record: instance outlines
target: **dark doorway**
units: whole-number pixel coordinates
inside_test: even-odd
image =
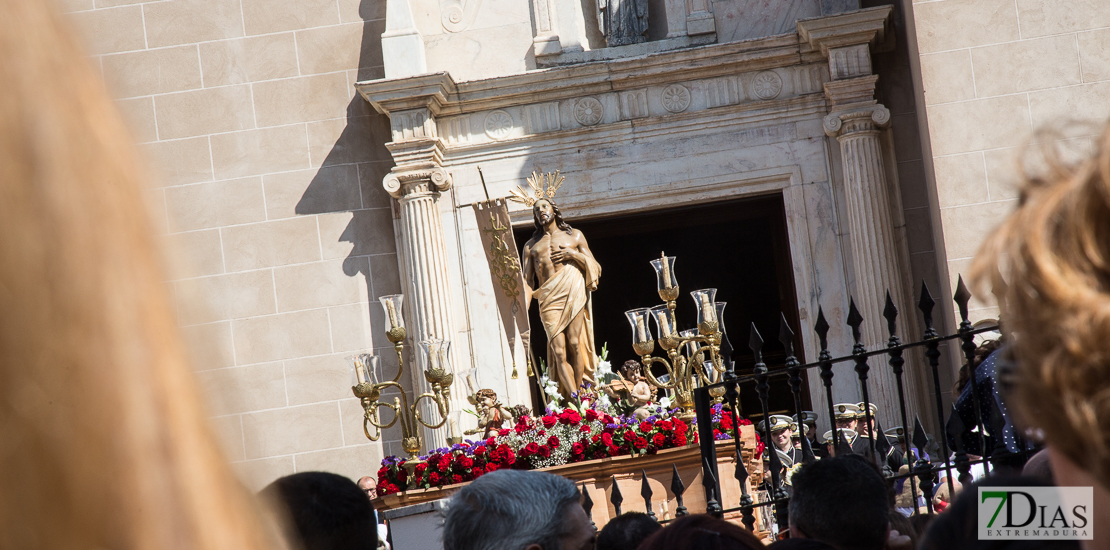
[[[781,369],[786,355],[778,340],[780,311],[796,334],[800,334],[782,196],[777,195],[587,220],[575,220],[572,211],[563,211],[567,223],[582,231],[603,271],[597,291],[593,293],[594,332],[599,354],[603,344],[608,344],[608,360],[615,366],[635,357],[631,344],[632,333],[624,314],[626,310],[659,305],[654,272],[648,261],[659,257],[661,252],[676,256],[675,275],[682,290],[675,315],[680,329],[694,328],[696,313],[689,291],[705,288],[717,288],[716,300],[728,302],[724,316],[726,333],[734,349],[732,358],[740,375],[752,373],[755,358],[747,345],[753,321],[765,341],[763,357],[772,370]],[[772,384],[769,407],[772,414],[793,411],[793,399],[787,384]],[[533,355],[544,358],[547,340],[534,304],[530,307]],[[753,383],[741,387],[741,406],[748,417],[762,417]],[[520,248],[531,238],[535,228],[525,225],[514,232]],[[794,345],[799,361],[805,363],[800,336],[796,336]],[[803,407],[810,407],[807,386],[803,384]]]

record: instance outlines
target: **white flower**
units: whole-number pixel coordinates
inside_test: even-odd
[[[549,408],[556,414],[560,413],[563,411],[563,407],[561,407],[558,403],[553,401],[549,404]]]
[[[599,375],[605,375],[612,374],[611,365],[609,361],[602,359],[598,361],[597,371]]]
[[[609,397],[604,393],[600,393],[598,399],[598,403],[607,411],[611,406],[611,401]]]
[[[659,400],[658,404],[665,409],[669,409],[671,404],[670,400],[668,396],[664,396]]]

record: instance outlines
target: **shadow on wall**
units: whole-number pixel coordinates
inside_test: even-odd
[[[329,241],[351,243],[351,249],[342,264],[343,274],[352,277],[362,274],[367,286],[371,327],[381,327],[384,321],[376,297],[401,293],[392,218],[391,199],[381,186],[382,179],[395,164],[384,145],[391,139],[389,117],[377,113],[353,88],[354,82],[384,78],[381,37],[385,24],[386,0],[362,0],[359,6],[359,15],[363,22],[358,67],[348,71],[351,97],[344,116],[324,123],[334,123],[338,136],[325,157],[320,161],[318,170],[295,207],[297,215],[320,215],[320,233],[326,247]],[[388,373],[395,372],[396,362],[392,346],[382,334],[374,333],[372,346],[382,358]],[[399,425],[383,433],[382,442],[400,441]],[[388,454],[400,454],[399,445],[386,445],[383,450]],[[411,391],[409,377],[404,376],[401,382]],[[343,228],[341,220],[348,211],[351,216]],[[323,150],[322,144],[310,144]]]

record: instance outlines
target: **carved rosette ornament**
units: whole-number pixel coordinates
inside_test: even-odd
[[[662,104],[665,110],[672,113],[679,113],[684,111],[689,108],[691,101],[691,95],[688,89],[684,86],[680,84],[673,84],[663,89],[661,97]]]
[[[783,83],[781,77],[776,73],[772,71],[763,71],[756,74],[753,80],[752,87],[754,95],[760,99],[767,100],[776,98],[781,92]]]
[[[577,102],[574,109],[574,115],[577,122],[584,126],[592,126],[597,124],[602,120],[603,114],[603,107],[601,102],[595,98],[591,97],[586,97]]]
[[[498,140],[506,138],[511,132],[514,126],[512,116],[504,110],[496,110],[487,114],[484,124],[485,132],[491,139]]]

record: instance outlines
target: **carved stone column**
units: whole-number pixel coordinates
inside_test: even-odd
[[[899,192],[888,182],[880,130],[890,123],[890,111],[874,99],[878,76],[872,74],[871,49],[883,46],[890,33],[891,6],[883,6],[799,22],[799,33],[812,47],[827,56],[831,80],[824,87],[830,110],[823,124],[826,135],[836,138],[840,146],[844,194],[854,278],[853,298],[864,320],[861,330],[863,343],[870,349],[882,348],[888,337],[886,321],[882,316],[887,290],[900,309],[896,331],[903,342],[915,340],[921,336],[910,331],[914,324],[909,321],[915,312],[904,281],[908,266],[904,266],[897,243],[891,194]],[[871,400],[879,406],[881,422],[888,428],[894,420],[901,423],[896,379],[886,361],[871,360],[868,384]],[[922,399],[921,383],[908,362],[903,379],[907,407],[910,413],[927,410],[928,400]]]
[[[417,343],[429,339],[446,339],[452,341],[451,363],[458,381],[460,345],[453,316],[454,304],[443,224],[438,204],[441,193],[451,188],[451,175],[441,167],[445,144],[437,134],[435,117],[448,98],[456,93],[455,83],[448,74],[438,73],[405,78],[360,82],[355,87],[375,110],[390,117],[392,141],[386,145],[397,165],[383,178],[383,187],[399,204],[399,242],[398,259],[405,298],[405,311],[410,353],[409,365],[415,395],[431,390],[423,374],[425,363]],[[422,428],[424,450],[446,446],[447,426],[434,431]],[[466,401],[461,382],[451,387],[451,409],[459,411]],[[439,414],[427,405],[421,408],[421,416],[431,422],[439,421]]]
[[[455,340],[457,335],[452,317],[453,307],[443,226],[438,206],[439,194],[451,188],[451,175],[438,165],[442,147],[439,138],[412,139],[387,145],[396,157],[409,161],[398,164],[384,179],[383,184],[386,191],[399,202],[400,210],[400,242],[399,259],[404,287],[406,321],[412,353],[409,363],[414,395],[430,391],[430,385],[424,378],[425,359],[418,347],[419,342],[430,339]],[[434,431],[422,427],[424,450],[446,446],[446,427]],[[434,406],[425,400],[420,409],[422,418],[434,423],[440,417]],[[460,407],[461,384],[452,384],[452,411]],[[452,367],[457,365],[457,352],[452,351]],[[460,344],[453,341],[453,348]]]

